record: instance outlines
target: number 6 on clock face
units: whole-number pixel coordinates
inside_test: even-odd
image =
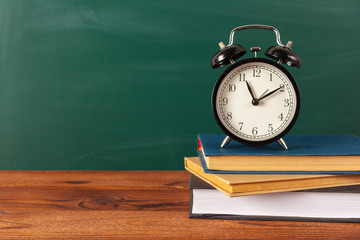
[[[276,141],[285,135],[293,126],[298,116],[300,107],[300,97],[298,88],[296,82],[287,70],[283,67],[275,62],[261,58],[251,58],[237,62],[229,67],[220,77],[214,87],[212,98],[212,106],[214,115],[217,122],[224,132],[231,138],[240,142],[258,145]]]

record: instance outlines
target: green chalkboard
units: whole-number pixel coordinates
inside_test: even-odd
[[[195,0],[189,1],[159,0],[155,1],[137,0],[131,1],[109,0],[0,0],[0,169],[99,169],[122,170],[153,169],[183,169],[183,157],[196,155],[196,133],[221,134],[212,115],[211,104],[211,93],[215,82],[224,69],[211,70],[210,59],[218,49],[217,43],[221,41],[227,42],[231,30],[237,26],[249,24],[263,24],[275,26],[280,30],[282,42],[294,41],[293,50],[302,57],[302,69],[288,68],[298,82],[302,97],[302,107],[299,119],[290,134],[360,134],[359,88],[360,50],[360,2],[355,0],[285,1],[223,1]],[[235,41],[247,48],[259,45],[263,49],[276,44],[274,34],[269,31],[247,30],[236,35]],[[243,57],[252,57],[251,52]]]

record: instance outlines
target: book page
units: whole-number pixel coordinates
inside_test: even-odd
[[[224,214],[243,215],[266,216],[304,217],[309,218],[360,218],[360,193],[343,193],[321,192],[291,192],[267,194],[229,198],[220,192],[214,189],[193,189],[193,197],[192,214]]]

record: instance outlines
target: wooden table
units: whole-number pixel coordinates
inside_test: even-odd
[[[352,223],[287,222],[283,221],[252,221],[188,219],[190,192],[188,188],[188,182],[189,174],[185,171],[0,171],[0,217],[0,237],[10,239],[18,238],[33,239],[69,238],[76,239],[113,239],[118,237],[129,238],[147,238],[154,239],[163,238],[176,239],[180,238],[229,239],[335,239],[360,239],[360,224]]]

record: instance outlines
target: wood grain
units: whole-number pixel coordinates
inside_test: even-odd
[[[352,223],[335,223],[268,221],[208,220],[188,218],[190,192],[187,187],[189,175],[186,171],[0,171],[0,239],[17,239],[108,239],[125,238],[129,239],[142,238],[157,239],[161,238],[178,239],[185,238],[204,239],[360,239],[360,224]]]

